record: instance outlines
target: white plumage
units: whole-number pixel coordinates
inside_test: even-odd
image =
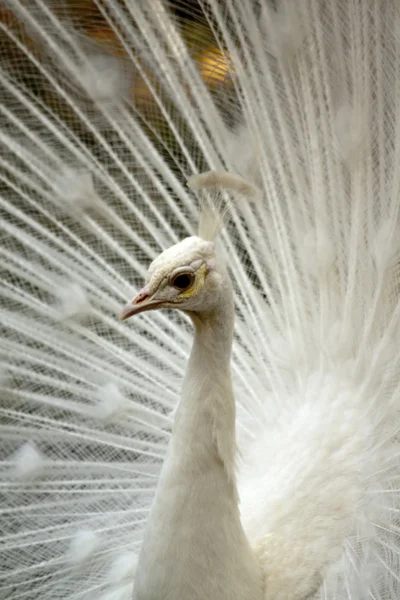
[[[179,16],[162,0],[98,0],[75,9],[49,0],[9,0],[1,10],[0,117],[1,396],[0,407],[0,598],[10,600],[129,600],[169,600],[398,600],[400,593],[399,302],[400,10],[396,0],[199,1],[179,4]],[[145,284],[139,304],[154,301],[187,311],[195,325],[179,310],[156,310],[124,323],[117,318],[122,306]],[[186,295],[178,297],[174,276],[186,274]]]

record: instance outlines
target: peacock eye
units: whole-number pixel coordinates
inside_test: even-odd
[[[190,273],[179,273],[173,277],[171,281],[171,285],[181,291],[187,290],[192,284],[194,280],[194,275]]]

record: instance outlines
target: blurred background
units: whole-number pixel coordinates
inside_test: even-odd
[[[223,105],[232,83],[229,74],[229,65],[218,45],[209,23],[204,18],[204,14],[196,0],[165,0],[165,6],[173,16],[192,57],[196,63],[203,79],[209,88],[219,99],[219,103]],[[105,19],[96,2],[89,0],[64,0],[55,2],[46,2],[51,8],[64,22],[69,22],[74,30],[93,43],[92,51],[96,49],[123,60],[125,52],[117,36]],[[8,3],[3,0],[0,4],[0,52],[3,65],[7,62],[17,68],[20,60],[24,60],[22,53],[18,58],[16,46],[10,36],[10,32],[28,44],[32,52],[40,59],[42,50],[39,40],[28,29]],[[131,100],[142,107],[155,110],[153,97],[142,78],[136,73],[129,73]],[[45,97],[49,101],[47,86],[38,73],[33,76],[32,67],[30,74],[24,73],[25,81],[35,94]],[[143,0],[132,0],[133,8],[136,1],[143,2]],[[144,1],[151,7],[151,0]],[[120,2],[121,6],[126,5],[125,1]],[[24,68],[19,72],[25,72]]]
[[[108,153],[103,153],[88,123],[98,129],[116,153],[120,152],[124,162],[140,179],[144,177],[136,162],[125,151],[111,121],[113,107],[108,104],[106,108],[107,118],[102,118],[101,95],[103,86],[107,87],[110,79],[116,80],[115,111],[119,112],[122,98],[123,106],[139,124],[143,132],[179,179],[184,182],[193,171],[193,163],[189,163],[181,146],[190,147],[194,164],[200,172],[209,168],[201,151],[193,141],[191,127],[181,121],[179,133],[184,144],[176,144],[176,134],[172,132],[165,119],[166,111],[171,121],[177,121],[174,97],[165,98],[159,75],[164,66],[154,64],[154,57],[148,60],[144,43],[137,44],[143,51],[133,50],[127,38],[127,45],[134,53],[134,60],[128,55],[121,31],[118,35],[110,24],[114,19],[106,19],[107,3],[83,0],[17,0],[10,2],[0,0],[0,46],[1,68],[14,87],[9,96],[5,85],[2,91],[2,102],[20,121],[28,122],[27,110],[16,98],[16,88],[54,122],[61,121],[108,170],[115,169],[115,163],[110,164]],[[216,23],[210,23],[196,0],[164,0],[163,5],[172,16],[174,24],[212,97],[214,103],[228,127],[237,122],[239,116],[229,59],[217,43]],[[96,92],[96,98],[80,81],[63,72],[51,50],[51,43],[44,43],[46,27],[53,36],[55,26],[46,15],[47,6],[73,34],[73,43],[63,47],[60,34],[60,49],[76,61],[72,47],[88,56],[93,67],[89,83]],[[153,0],[115,0],[115,4],[126,14],[133,32],[137,31],[140,39],[140,27],[135,21],[135,5],[151,12]],[[44,27],[40,34],[25,16],[31,15]],[[7,135],[15,136],[15,131],[8,121],[0,124]],[[118,97],[121,68],[124,75],[123,96]],[[150,182],[145,180],[141,183],[152,193],[157,191],[150,188]],[[162,98],[163,112],[157,103],[156,95]],[[57,83],[69,95],[57,92]],[[14,193],[6,183],[8,197]],[[33,119],[31,127],[38,127],[37,120]],[[0,187],[4,186],[4,178],[0,177]],[[108,198],[108,202],[117,203],[117,199]],[[119,177],[118,172],[112,172],[115,178]],[[43,66],[47,67],[47,74],[42,71]],[[83,118],[77,114],[77,106]],[[190,91],[186,85],[190,102]]]

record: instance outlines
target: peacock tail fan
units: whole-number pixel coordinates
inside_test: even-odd
[[[126,325],[117,319],[121,307],[143,283],[149,263],[165,249],[198,231],[199,207],[211,193],[201,173],[214,173],[213,188],[232,201],[217,243],[234,285],[236,317],[232,367],[237,409],[237,433],[243,505],[255,508],[247,529],[284,533],[307,548],[307,538],[298,532],[316,506],[312,496],[319,485],[332,495],[343,475],[338,465],[350,457],[353,486],[348,491],[353,511],[344,531],[341,558],[332,562],[316,597],[322,600],[397,600],[400,595],[400,475],[399,420],[400,304],[399,300],[400,80],[400,10],[397,0],[150,0],[5,0],[0,6],[0,486],[0,600],[130,600],[137,556],[170,436],[192,338],[190,323],[179,311],[157,311]],[[321,469],[310,488],[294,464],[301,454],[305,475],[310,463]],[[260,487],[247,487],[243,464],[260,477]],[[207,237],[215,237],[211,214],[200,211]],[[287,492],[295,518],[285,519],[280,508]],[[268,499],[269,515],[261,527],[257,519]],[[289,487],[276,485],[282,472]]]

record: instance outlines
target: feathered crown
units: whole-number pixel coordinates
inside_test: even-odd
[[[214,241],[218,233],[224,224],[229,218],[229,214],[232,209],[232,201],[229,192],[233,192],[235,196],[243,196],[250,200],[258,200],[260,196],[260,191],[257,187],[245,180],[239,177],[226,172],[212,171],[194,175],[188,179],[187,186],[194,191],[200,190],[199,199],[200,203],[199,218],[198,236],[207,241]]]

